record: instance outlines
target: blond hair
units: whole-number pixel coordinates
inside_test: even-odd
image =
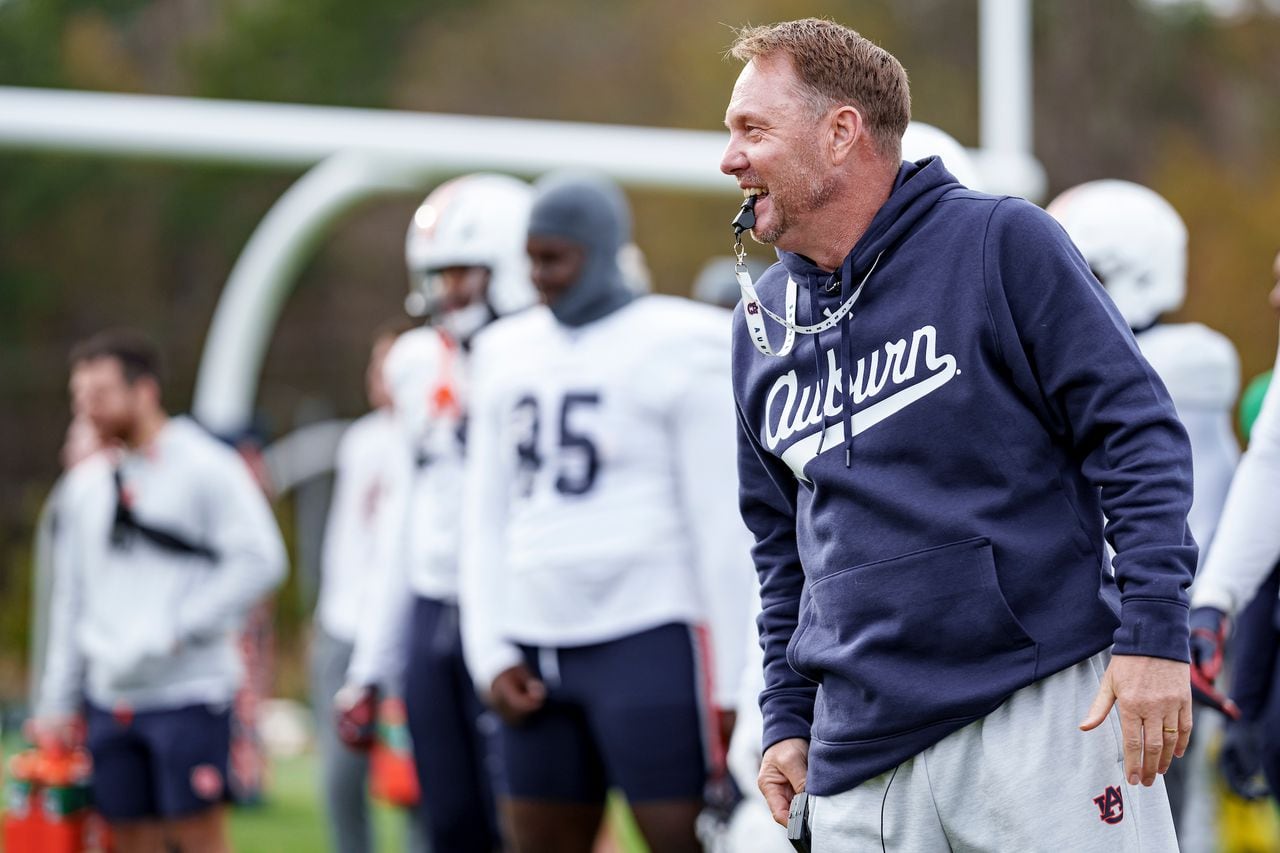
[[[758,57],[782,54],[790,59],[813,111],[819,114],[837,105],[849,104],[858,109],[880,153],[886,156],[900,154],[902,137],[910,120],[910,93],[906,71],[893,55],[851,29],[827,19],[808,18],[740,29],[728,53],[745,64]]]

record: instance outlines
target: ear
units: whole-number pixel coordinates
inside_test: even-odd
[[[859,110],[849,104],[838,108],[831,114],[830,123],[831,154],[833,165],[841,165],[854,154],[858,143],[865,135],[865,126]]]

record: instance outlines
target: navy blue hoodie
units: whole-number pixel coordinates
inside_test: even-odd
[[[1114,651],[1188,661],[1187,595],[1198,553],[1185,521],[1192,499],[1190,446],[1167,392],[1141,355],[1127,326],[1059,225],[1026,200],[970,192],[935,158],[902,165],[893,192],[851,253],[848,272],[833,276],[802,256],[784,252],[758,283],[761,302],[781,316],[788,275],[800,285],[798,324],[813,324],[842,303],[872,270],[849,318],[817,336],[800,336],[787,358],[765,357],[754,348],[738,306],[733,349],[742,514],[758,541],[752,552],[762,588],[761,641],[765,651],[764,747],[790,736],[810,739],[808,790],[821,796],[841,792],[881,773],[998,707],[1013,692],[1113,645]],[[1107,565],[1103,519],[1115,550],[1114,575]],[[782,330],[768,321],[775,348]]]

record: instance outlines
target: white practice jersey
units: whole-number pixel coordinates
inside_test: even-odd
[[[462,456],[461,433],[462,373],[461,354],[445,344],[434,329],[422,328],[401,335],[388,353],[384,374],[393,402],[393,423],[381,461],[381,481],[386,488],[379,514],[372,560],[377,569],[366,573],[365,580],[370,588],[364,601],[347,680],[355,684],[381,684],[396,681],[403,668],[411,607],[414,596],[452,602],[458,598],[458,541],[461,506]]]
[[[1239,391],[1239,360],[1234,346],[1225,336],[1199,323],[1159,324],[1136,336],[1140,349],[1167,387],[1180,419],[1187,430],[1192,448],[1195,497],[1187,520],[1200,550],[1202,564],[1214,536],[1240,452],[1233,429],[1233,411]]]
[[[37,712],[44,715],[75,712],[83,695],[99,707],[143,710],[231,700],[241,680],[241,663],[233,637],[247,611],[282,581],[287,566],[284,546],[267,501],[240,456],[185,418],[171,418],[149,446],[136,452],[99,453],[69,473],[57,540],[47,659]],[[112,530],[118,502],[112,467],[118,464],[126,502],[138,522],[214,551],[213,559],[166,550],[136,533],[122,545],[112,545]]]
[[[375,559],[379,512],[385,508],[388,488],[386,471],[396,443],[400,438],[390,410],[380,409],[368,413],[351,424],[343,434],[336,453],[334,490],[326,525],[321,560],[321,577],[316,618],[327,634],[347,643],[354,641],[371,580],[380,567]]]
[[[464,649],[476,685],[486,691],[496,675],[520,660],[513,643],[563,647],[603,642],[670,622],[703,623],[711,627],[716,701],[723,707],[733,707],[742,663],[741,639],[755,578],[749,552],[751,540],[737,510],[735,426],[729,371],[730,315],[720,309],[666,296],[643,296],[605,318],[579,328],[562,327],[542,305],[501,321],[480,335],[473,349],[462,554],[462,609]]]
[[[1252,430],[1249,445],[1239,464],[1226,501],[1216,537],[1192,590],[1192,607],[1212,606],[1232,615],[1247,605],[1280,559],[1280,408],[1280,383],[1273,379]],[[1280,372],[1280,357],[1278,353],[1276,367]]]

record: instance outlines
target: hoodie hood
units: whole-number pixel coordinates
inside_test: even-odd
[[[947,192],[963,186],[946,168],[940,158],[933,156],[915,163],[904,160],[899,170],[890,196],[877,212],[870,225],[846,258],[846,264],[851,264],[853,275],[860,277],[867,272],[881,253],[889,250],[918,223]],[[833,276],[832,272],[823,269],[805,256],[778,249],[777,254],[783,266],[798,282],[813,276]]]
[[[799,301],[802,310],[807,309],[808,317],[802,324],[816,324],[822,319],[824,308],[832,312],[864,287],[874,288],[873,272],[880,259],[896,247],[949,191],[964,188],[935,155],[917,162],[904,161],[900,167],[890,196],[877,212],[870,225],[835,272],[825,270],[803,255],[778,249],[781,269],[761,281],[760,296],[777,313],[782,313],[781,304],[786,287],[784,273],[806,290]],[[850,376],[851,356],[849,326],[857,321],[854,311],[839,323],[840,342],[837,359],[843,376]],[[845,398],[842,413],[845,423],[845,465],[852,465],[852,402],[847,381],[842,391]],[[822,375],[820,335],[814,334],[811,344],[818,373]]]

